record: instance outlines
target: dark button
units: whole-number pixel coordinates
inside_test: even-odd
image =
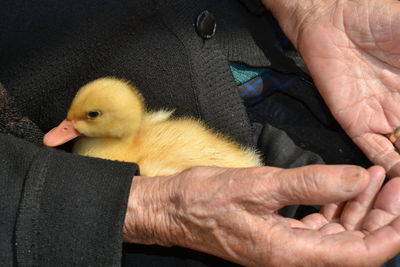
[[[210,12],[207,9],[197,16],[196,23],[195,25],[197,34],[204,39],[208,39],[212,38],[215,34],[216,30],[216,20],[214,14]]]

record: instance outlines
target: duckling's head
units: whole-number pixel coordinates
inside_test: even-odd
[[[80,89],[73,100],[65,120],[58,126],[46,134],[44,140],[44,144],[48,146],[58,146],[70,140],[79,135],[91,137],[120,138],[129,138],[134,136],[140,127],[143,114],[145,109],[143,98],[134,86],[125,81],[119,79],[106,77],[98,79],[87,84]]]

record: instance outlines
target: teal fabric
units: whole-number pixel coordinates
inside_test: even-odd
[[[241,85],[249,81],[254,78],[263,74],[269,70],[266,68],[260,68],[252,67],[239,63],[230,63],[230,68],[233,76],[237,85]]]

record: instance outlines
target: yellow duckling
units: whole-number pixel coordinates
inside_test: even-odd
[[[73,147],[73,152],[82,155],[120,161],[135,162],[140,166],[141,174],[147,176],[168,175],[176,173],[193,166],[248,167],[261,165],[260,157],[255,151],[242,147],[225,136],[215,132],[208,128],[200,121],[190,117],[178,118],[171,118],[173,112],[164,110],[152,112],[146,111],[143,98],[136,88],[127,82],[114,78],[101,78],[87,84],[80,89],[74,98],[65,120],[58,126],[47,133],[43,141],[45,145],[52,147],[60,145],[79,136]]]

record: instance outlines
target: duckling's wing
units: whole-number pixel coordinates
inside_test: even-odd
[[[146,114],[145,115],[144,121],[148,123],[155,123],[165,121],[169,119],[172,115],[174,112],[174,110],[158,110],[160,111],[150,112]]]

